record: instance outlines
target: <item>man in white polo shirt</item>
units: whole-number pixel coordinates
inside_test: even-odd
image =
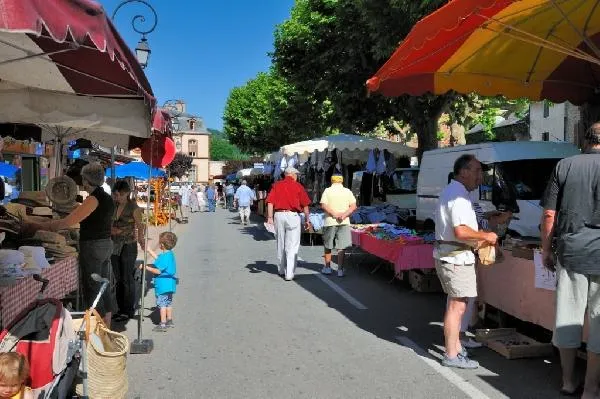
[[[460,328],[463,315],[469,298],[477,297],[474,249],[484,242],[495,244],[498,236],[492,232],[478,232],[478,224],[469,193],[474,190],[480,185],[482,178],[482,168],[480,163],[473,155],[464,154],[455,161],[453,173],[455,177],[441,193],[436,214],[435,228],[436,232],[436,244],[433,255],[435,259],[437,273],[443,288],[449,299],[449,303],[444,319],[444,330],[446,354],[442,362],[443,366],[473,369],[478,367],[478,363],[468,358],[467,353],[460,343]]]

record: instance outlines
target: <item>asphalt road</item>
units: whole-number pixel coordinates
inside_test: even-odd
[[[265,231],[258,217],[250,227],[240,226],[237,214],[220,209],[216,212],[191,215],[189,225],[179,225],[175,231],[180,238],[176,251],[180,281],[174,303],[175,328],[163,334],[150,331],[157,316],[152,289],[147,296],[143,337],[153,339],[155,347],[150,355],[130,355],[128,362],[130,398],[212,398],[216,399],[289,398],[347,399],[356,398],[558,398],[560,375],[557,357],[509,361],[487,349],[480,349],[474,354],[483,367],[473,371],[451,370],[440,366],[437,358],[441,356],[443,340],[441,323],[445,300],[441,294],[423,294],[412,291],[402,282],[389,283],[389,277],[383,273],[370,274],[369,261],[358,255],[348,257],[348,274],[343,278],[320,276],[322,247],[302,246],[296,280],[287,282],[277,276],[274,239]],[[126,327],[126,334],[132,339],[136,337],[137,323],[131,320]]]

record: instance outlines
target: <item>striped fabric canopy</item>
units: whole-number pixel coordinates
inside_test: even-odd
[[[434,94],[443,94],[452,90],[462,93],[476,92],[485,95],[504,95],[511,98],[547,99],[556,102],[570,101],[579,104],[598,98],[600,86],[600,0],[453,0],[440,9],[419,21],[387,62],[367,83],[368,90],[388,96]]]

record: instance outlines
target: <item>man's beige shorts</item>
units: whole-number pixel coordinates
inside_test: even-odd
[[[435,260],[436,271],[444,291],[450,298],[471,298],[477,297],[477,283],[475,265],[456,265],[443,262],[439,260]]]

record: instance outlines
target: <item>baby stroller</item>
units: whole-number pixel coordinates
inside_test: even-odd
[[[78,359],[70,355],[70,346],[76,339],[70,313],[65,309],[60,301],[53,299],[41,299],[49,281],[38,275],[34,275],[35,280],[42,283],[38,299],[17,317],[15,321],[0,333],[0,352],[18,352],[26,356],[30,364],[30,385],[36,398],[65,398],[70,391],[76,371],[79,365]]]
[[[41,299],[49,281],[38,275],[34,275],[34,279],[42,283],[38,300],[31,305],[9,326],[0,333],[0,352],[16,351],[26,356],[30,364],[30,385],[34,393],[34,397],[41,399],[63,399],[72,396],[74,379],[79,375],[82,379],[83,387],[83,398],[88,398],[87,354],[85,338],[85,322],[82,322],[78,331],[74,331],[72,315],[83,315],[84,312],[70,312],[65,309],[60,301],[53,299]],[[98,294],[91,308],[93,310],[109,283],[108,279],[103,278],[96,274],[92,274],[91,278],[102,284]]]

